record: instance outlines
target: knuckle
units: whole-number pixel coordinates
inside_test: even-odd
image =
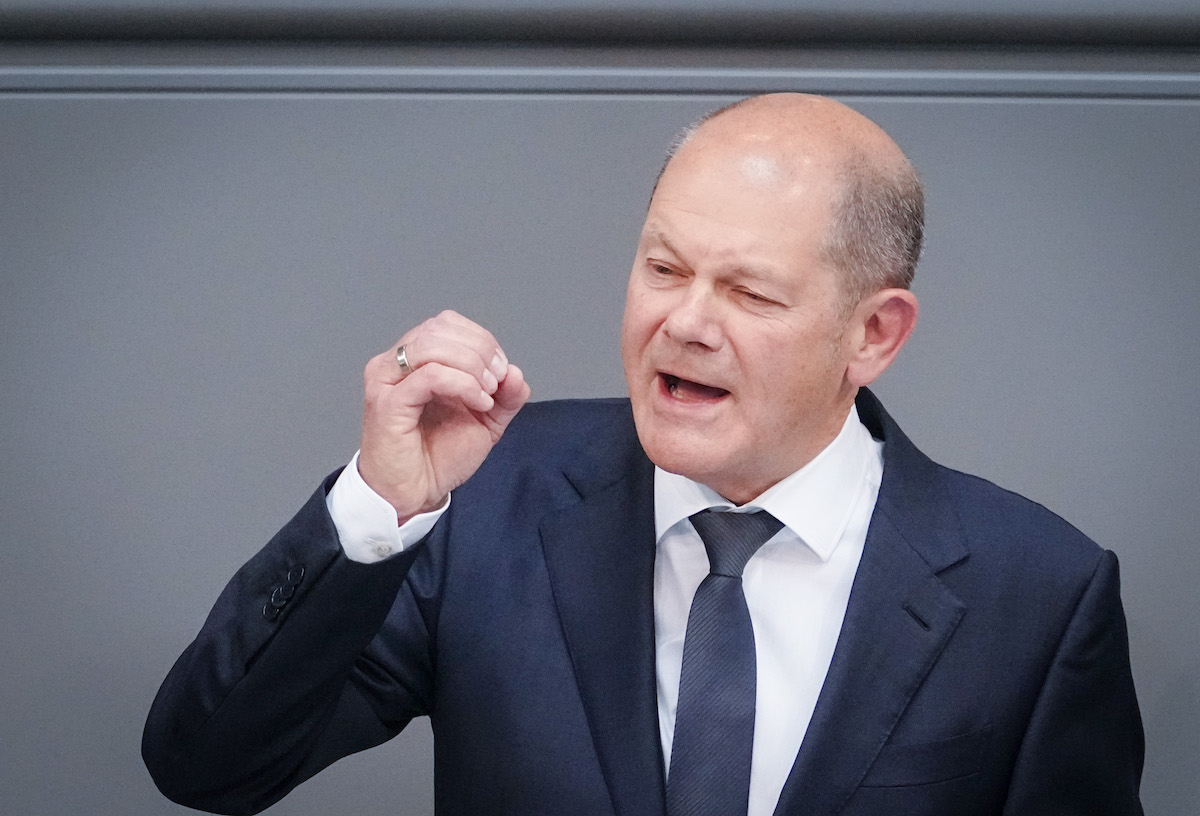
[[[434,316],[424,320],[411,330],[406,336],[409,343],[413,342],[422,334],[436,329],[439,324],[439,320],[440,316]]]

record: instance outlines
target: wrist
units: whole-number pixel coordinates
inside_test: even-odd
[[[400,527],[415,517],[428,513],[439,512],[445,508],[449,499],[449,494],[445,494],[433,501],[428,502],[415,512],[407,515],[397,511],[397,523]]]

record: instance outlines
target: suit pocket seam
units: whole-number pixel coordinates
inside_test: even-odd
[[[884,746],[861,783],[861,787],[884,788],[916,787],[965,779],[980,772],[985,748],[991,735],[992,729],[990,723],[981,728],[943,740],[927,742]]]
[[[911,782],[883,783],[871,783],[865,780],[860,787],[878,790],[918,788],[952,783],[978,776],[981,772],[981,768],[964,774],[943,779],[923,780]]]

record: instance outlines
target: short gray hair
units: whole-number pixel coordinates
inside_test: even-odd
[[[923,245],[924,221],[924,191],[918,175],[907,159],[897,166],[888,166],[872,160],[863,152],[855,152],[840,170],[840,192],[834,207],[833,222],[821,252],[824,259],[843,274],[850,308],[865,296],[885,288],[910,288]]]

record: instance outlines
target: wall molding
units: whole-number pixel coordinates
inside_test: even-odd
[[[1200,72],[911,69],[653,68],[629,67],[475,66],[218,66],[59,65],[0,65],[0,94],[16,94],[430,94],[709,95],[743,95],[773,91],[796,90],[839,96],[917,96],[1123,100],[1200,100]]]

